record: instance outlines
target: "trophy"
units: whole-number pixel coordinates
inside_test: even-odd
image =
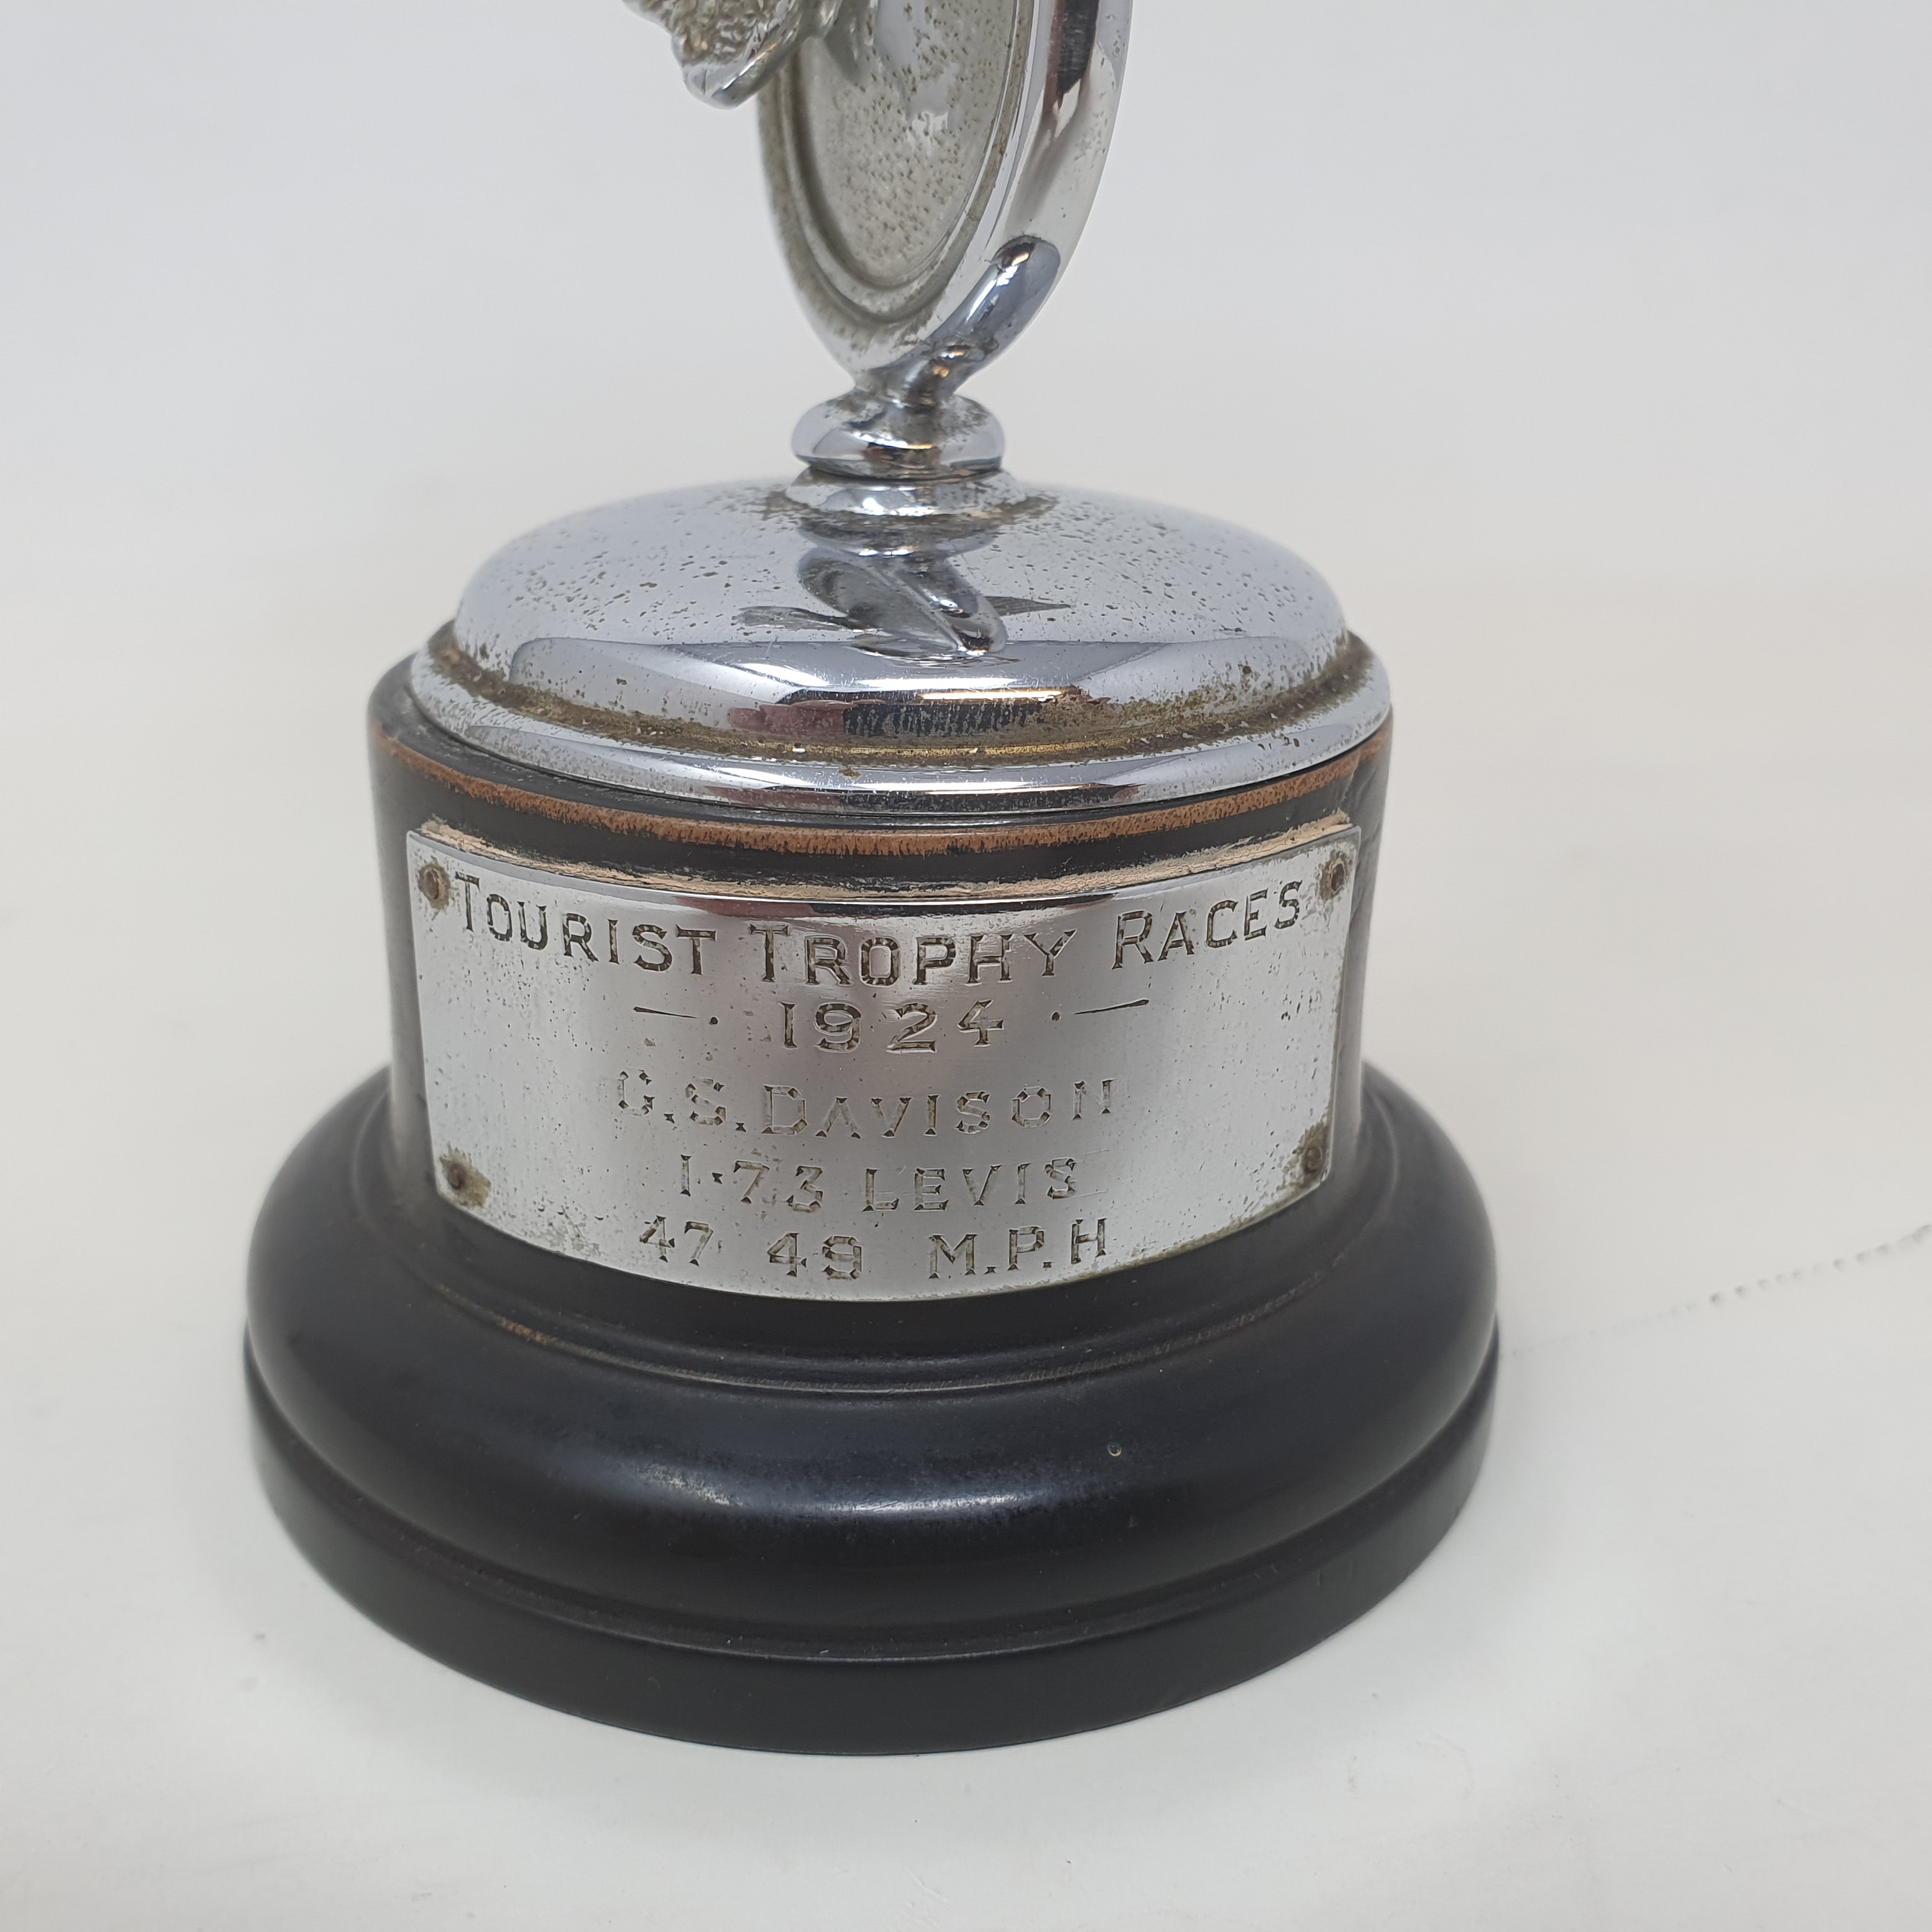
[[[478,572],[448,625],[377,686],[370,724],[393,1014],[393,1061],[314,1127],[271,1190],[251,1254],[248,1366],[264,1479],[287,1528],[325,1576],[389,1630],[464,1672],[571,1712],[688,1739],[813,1752],[926,1751],[1036,1738],[1124,1720],[1231,1685],[1318,1642],[1391,1590],[1444,1533],[1475,1479],[1496,1372],[1492,1252],[1480,1200],[1442,1133],[1359,1053],[1364,971],[1390,739],[1385,674],[1313,569],[1266,538],[1186,512],[1015,478],[998,424],[964,386],[1025,329],[1078,240],[1107,149],[1124,67],[1126,0],[635,0],[668,28],[694,92],[726,106],[755,94],[776,225],[806,314],[853,380],[797,425],[790,480],[684,489],[570,516],[512,543]]]

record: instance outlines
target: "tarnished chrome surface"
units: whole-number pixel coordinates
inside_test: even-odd
[[[1124,64],[1132,0],[626,0],[633,9],[666,27],[692,91],[714,104],[731,106],[763,92],[765,160],[775,214],[799,291],[822,338],[854,375],[876,380],[920,350],[944,349],[976,293],[1024,244],[1040,284],[1025,314],[1036,308],[1083,229],[1105,162]]]
[[[1130,0],[628,0],[670,29],[688,84],[701,98],[728,106],[760,92],[767,186],[792,276],[814,326],[856,380],[851,392],[807,413],[793,436],[802,460],[846,476],[901,480],[959,476],[998,468],[1004,440],[988,412],[959,395],[959,383],[1012,342],[1045,300],[1084,224],[1106,158],[1124,62]]]
[[[1192,1246],[1276,1210],[1319,1184],[1329,1171],[1339,1006],[1360,839],[1337,819],[1240,851],[1049,888],[1016,884],[982,896],[824,898],[532,867],[433,827],[408,837],[415,952],[434,1160],[443,1197],[509,1235],[608,1267],[741,1293],[840,1299],[914,1299],[1004,1292],[1104,1272]]]
[[[1388,714],[1387,683],[1374,655],[1348,631],[1332,591],[1305,562],[1265,538],[1206,518],[1087,493],[1034,491],[1004,474],[983,484],[924,493],[832,483],[717,486],[637,500],[570,517],[515,541],[484,566],[466,591],[453,626],[427,646],[412,668],[415,694],[434,721],[466,742],[539,770],[670,796],[806,812],[979,814],[1136,803],[1227,790],[1310,768],[1361,743]]]
[[[676,798],[808,812],[938,816],[1053,812],[1226,791],[1306,769],[1362,742],[1387,714],[1383,675],[1318,577],[1285,550],[1231,527],[1109,498],[1029,489],[1005,473],[1000,426],[959,386],[1016,340],[1050,292],[1084,222],[1106,157],[1125,57],[1130,0],[631,0],[669,28],[694,88],[726,104],[760,91],[768,182],[789,262],[808,313],[856,380],[849,392],[806,413],[794,436],[806,472],[794,483],[683,491],[570,518],[513,544],[478,574],[453,622],[416,659],[413,688],[434,721],[472,745],[554,773]]]
[[[956,311],[1012,243],[1044,242],[1063,262],[1078,239],[1097,187],[1117,106],[1128,36],[1129,0],[853,0],[825,38],[802,43],[760,102],[767,174],[782,239],[807,310],[827,345],[856,376],[899,361]]]

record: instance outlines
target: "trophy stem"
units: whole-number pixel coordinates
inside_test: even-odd
[[[959,385],[1007,348],[1036,314],[1058,280],[1062,256],[1051,243],[1028,236],[1010,244],[962,304],[912,351],[862,378],[852,390],[806,413],[794,433],[794,453],[812,468],[844,478],[903,482],[953,481],[999,470],[1004,458],[1004,434],[991,412],[958,394]]]

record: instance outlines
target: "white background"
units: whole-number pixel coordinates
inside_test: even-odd
[[[838,381],[792,304],[761,210],[753,126],[686,98],[658,34],[610,0],[4,0],[0,8],[0,999],[1,1354],[0,1923],[29,1928],[782,1928],[784,1932],[1250,1932],[1250,1928],[1900,1928],[1927,1923],[1932,1586],[1932,8],[1874,0],[1142,0],[1112,168],[1067,284],[1022,348],[982,380],[1021,472],[1171,500],[1246,522],[1312,556],[1393,670],[1400,724],[1369,1017],[1370,1052],[1444,1119],[1478,1170],[1498,1230],[1507,1355],[1489,1467],[1443,1549],[1387,1604],[1310,1655],[1241,1690],[1113,1732],[977,1756],[852,1762],[760,1758],[630,1736],[522,1705],[418,1658],[337,1601],[281,1539],[248,1468],[238,1364],[242,1263],[253,1210],[284,1149],[386,1047],[359,710],[368,684],[447,615],[470,568],[524,526],[602,497],[784,467],[789,424]]]

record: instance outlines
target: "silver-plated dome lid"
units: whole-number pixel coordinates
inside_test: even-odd
[[[712,486],[634,500],[572,515],[516,539],[487,562],[412,669],[415,695],[433,721],[466,742],[546,772],[670,798],[794,812],[967,816],[1048,812],[1198,796],[1274,779],[1334,758],[1373,734],[1389,709],[1382,666],[1346,627],[1334,594],[1307,563],[1268,539],[1206,517],[1080,491],[1030,489],[1004,475],[907,505],[902,492],[817,481]]]

